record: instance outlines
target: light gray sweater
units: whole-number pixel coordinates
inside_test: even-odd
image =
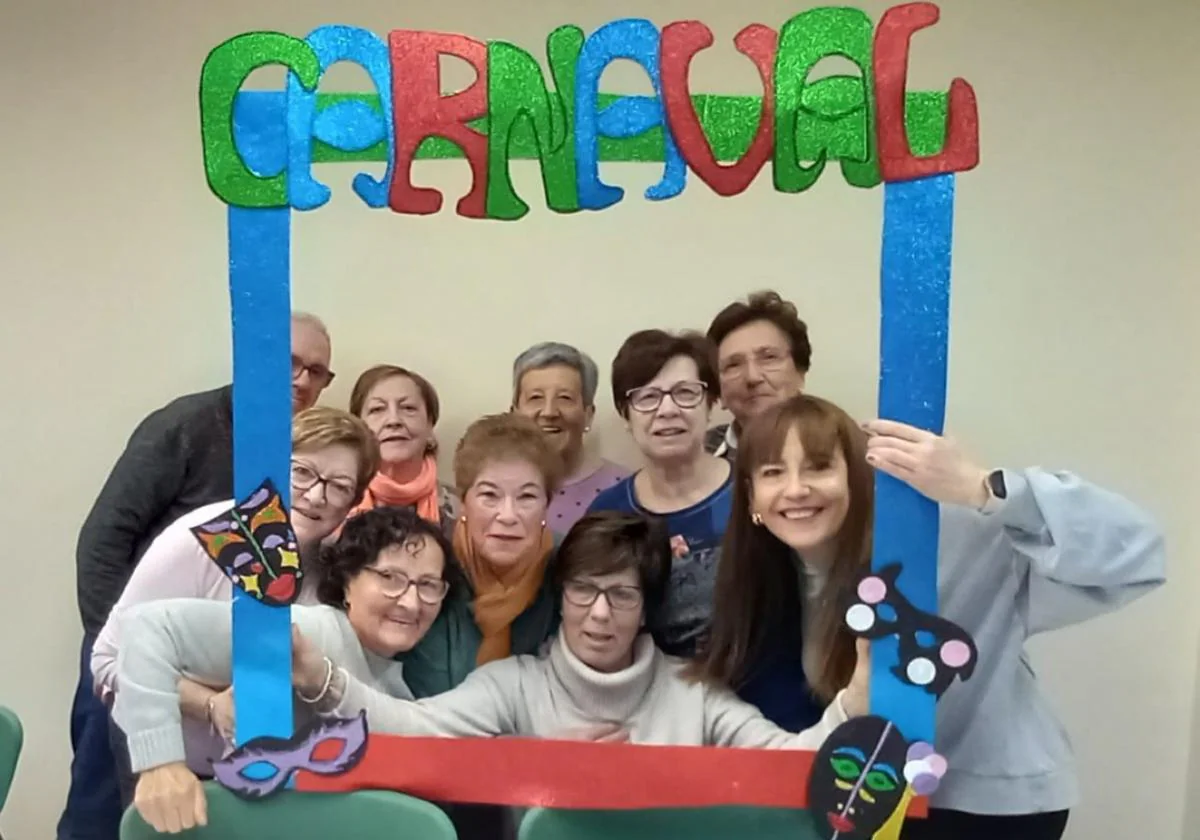
[[[983,513],[947,504],[942,507],[939,559],[939,612],[971,634],[978,647],[978,666],[969,681],[953,683],[938,703],[935,742],[950,767],[930,803],[935,806],[986,814],[1021,814],[1069,809],[1080,801],[1073,752],[1065,730],[1039,686],[1025,644],[1030,636],[1071,625],[1115,610],[1154,590],[1166,580],[1163,532],[1145,512],[1126,499],[1069,473],[1032,469],[1004,471],[1008,499],[990,503]],[[1092,665],[1120,674],[1120,662]]]
[[[839,694],[817,725],[797,735],[780,729],[730,692],[686,681],[679,675],[683,663],[660,652],[647,635],[638,639],[634,665],[613,675],[596,672],[577,660],[558,637],[546,657],[516,656],[480,667],[455,689],[436,697],[414,702],[401,677],[401,664],[365,653],[343,612],[329,607],[293,605],[292,619],[314,644],[339,666],[339,713],[350,715],[365,709],[372,732],[396,734],[454,736],[520,735],[553,738],[590,723],[626,723],[632,742],[641,744],[814,749],[847,718]],[[128,611],[117,665],[120,687],[112,715],[127,737],[134,772],[185,759],[177,685],[181,676],[219,684],[230,679],[231,606],[212,601],[175,600],[146,603]]]
[[[518,736],[554,738],[576,728],[605,723],[623,723],[633,744],[816,750],[831,731],[847,720],[840,693],[816,725],[798,734],[783,730],[727,690],[687,681],[680,675],[684,662],[661,652],[647,633],[637,638],[633,666],[615,673],[599,673],[573,655],[560,633],[545,656],[516,656],[481,666],[456,688],[437,696],[416,701],[399,700],[382,694],[346,672],[337,682],[336,713],[348,717],[364,709],[374,731],[411,735],[471,737]]]
[[[121,615],[123,642],[117,654],[116,677],[120,687],[114,697],[113,718],[126,735],[134,773],[187,758],[179,702],[178,682],[182,676],[210,685],[227,685],[231,682],[232,614],[230,602],[194,599],[174,599],[141,603]],[[403,679],[401,663],[365,651],[343,611],[326,605],[292,605],[292,620],[323,653],[357,679],[389,694],[407,698],[413,697]],[[298,726],[311,714],[310,708],[297,704]]]

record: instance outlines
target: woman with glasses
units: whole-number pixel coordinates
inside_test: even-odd
[[[704,445],[711,409],[718,395],[718,382],[708,341],[696,333],[671,334],[661,330],[646,330],[631,335],[620,348],[612,364],[611,380],[615,405],[646,461],[641,470],[597,496],[590,511],[611,510],[661,517],[669,535],[674,559],[664,607],[651,627],[656,641],[666,654],[690,658],[707,629],[712,610],[713,586],[722,539],[730,513],[732,493],[731,469],[727,461],[706,452]]]
[[[554,571],[562,592],[562,624],[546,656],[514,657],[482,667],[452,692],[419,701],[402,701],[381,693],[302,637],[295,640],[294,679],[297,692],[304,696],[326,689],[318,711],[348,716],[365,709],[374,731],[410,735],[468,737],[517,736],[555,738],[591,731],[601,722],[611,730],[607,738],[641,744],[816,749],[830,732],[849,718],[868,713],[869,665],[865,655],[847,687],[840,691],[814,726],[798,733],[782,730],[730,691],[683,677],[684,662],[664,654],[645,631],[666,594],[672,557],[663,522],[636,515],[608,512],[588,514],[573,527],[561,545]]]
[[[292,620],[319,649],[365,684],[394,697],[412,698],[396,656],[412,648],[431,627],[447,595],[458,583],[448,559],[450,548],[439,528],[406,508],[380,508],[349,520],[337,542],[326,546],[313,576],[317,605],[293,605]],[[176,599],[142,604],[120,616],[126,642],[120,661],[114,718],[128,734],[128,750],[134,771],[140,773],[134,802],[147,821],[161,831],[187,828],[203,823],[204,795],[195,751],[180,736],[178,706],[187,702],[180,688],[185,674],[213,685],[229,685],[231,672],[231,611],[228,605],[214,600]],[[322,692],[297,692],[302,726]]]
[[[315,407],[296,414],[292,427],[291,500],[290,521],[296,537],[302,571],[311,572],[323,540],[341,525],[349,510],[357,503],[379,464],[376,439],[359,418],[338,409]],[[177,598],[196,598],[227,602],[232,598],[232,583],[209,556],[190,528],[214,519],[232,508],[233,499],[201,507],[175,520],[150,544],[99,634],[93,650],[91,665],[97,693],[109,704],[120,689],[116,671],[118,652],[123,645],[122,614],[139,603]],[[185,684],[181,691],[191,766],[196,773],[209,774],[211,760],[222,753],[226,737],[232,734],[233,697],[224,685]],[[316,574],[303,574],[298,603],[316,603]],[[131,780],[125,773],[122,798],[132,797]],[[121,753],[119,732],[114,734],[119,762]]]
[[[416,701],[379,689],[378,682],[363,676],[346,632],[332,633],[329,620],[317,620],[316,609],[294,611],[299,631],[294,637],[293,672],[296,695],[318,713],[351,716],[365,710],[373,732],[422,736],[475,737],[513,736],[559,738],[608,722],[615,738],[639,744],[816,750],[831,731],[851,717],[867,714],[869,665],[864,657],[847,687],[838,693],[816,725],[797,734],[780,729],[728,690],[683,678],[683,662],[663,654],[644,630],[662,601],[671,563],[670,543],[661,522],[634,515],[605,513],[585,515],[564,538],[555,568],[562,591],[562,625],[546,655],[511,657],[480,667],[456,689],[436,697]],[[228,674],[231,614],[204,604],[174,602],[145,608],[129,617],[130,646],[121,663],[120,680],[136,689],[119,695],[114,715],[127,730],[135,768],[143,773],[135,803],[142,817],[157,828],[192,826],[203,819],[196,802],[200,786],[181,763],[180,749],[161,733],[173,726],[175,685],[183,673]],[[191,640],[202,633],[215,640],[210,644],[172,642],[173,636]]]

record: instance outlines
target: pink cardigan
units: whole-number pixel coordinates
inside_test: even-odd
[[[206,553],[190,529],[232,508],[233,500],[226,500],[195,509],[172,522],[151,544],[141,559],[99,634],[93,647],[91,666],[96,692],[109,706],[117,689],[117,659],[121,638],[121,615],[131,607],[145,602],[181,598],[192,598],[227,601],[232,599],[232,583]],[[193,771],[211,777],[211,761],[222,756],[225,744],[205,722],[183,718],[189,766]],[[302,603],[316,603],[313,586],[303,586],[298,601]]]

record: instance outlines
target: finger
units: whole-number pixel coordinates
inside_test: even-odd
[[[623,743],[629,741],[629,732],[623,728],[619,728],[607,733],[596,739],[597,741],[609,743]]]
[[[931,432],[900,422],[878,418],[863,423],[863,428],[868,434],[873,436],[877,435],[892,436],[916,443],[922,442],[934,436]]]
[[[909,453],[916,453],[921,448],[922,444],[891,435],[880,435],[871,437],[867,441],[866,448],[868,452],[876,451],[880,449],[893,449]]]
[[[183,830],[179,809],[176,803],[172,801],[165,801],[161,803],[160,812],[160,818],[165,828],[159,830],[169,833],[177,833]]]
[[[920,466],[920,459],[910,453],[891,447],[881,447],[867,453],[866,460],[870,465],[892,476],[906,480],[915,475]]]
[[[137,811],[145,822],[151,826],[159,833],[167,833],[171,831],[170,825],[164,812],[159,808],[155,807],[151,804],[143,802],[136,804]]]
[[[860,637],[856,639],[855,646],[858,665],[869,665],[870,661],[870,649],[871,645],[870,640]]]
[[[197,779],[195,786],[195,796],[194,809],[196,825],[201,826],[207,825],[207,802],[203,784]]]

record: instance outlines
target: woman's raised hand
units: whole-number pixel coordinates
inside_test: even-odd
[[[174,762],[141,772],[135,789],[134,806],[145,822],[161,833],[176,833],[207,824],[207,804],[202,784],[196,775],[182,762]]]
[[[867,444],[867,460],[870,465],[912,487],[934,501],[982,509],[989,497],[986,484],[988,472],[973,461],[954,440],[899,422],[878,419],[862,424],[869,437]]]
[[[852,718],[869,714],[871,665],[870,654],[870,640],[858,638],[855,645],[857,657],[855,668],[850,681],[842,698],[842,705],[847,716]]]

